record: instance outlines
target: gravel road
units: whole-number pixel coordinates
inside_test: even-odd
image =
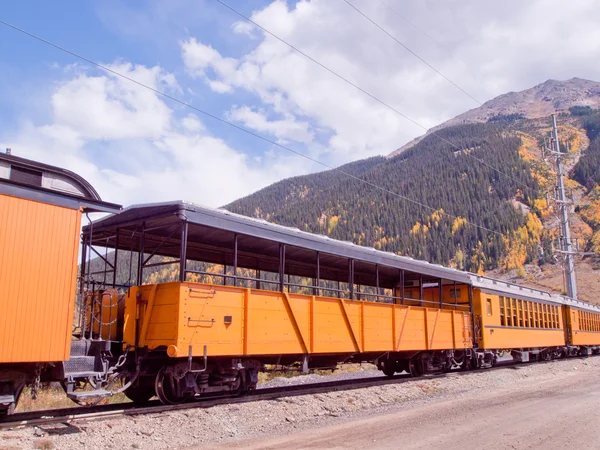
[[[458,400],[437,402],[394,413],[380,414],[371,417],[351,420],[343,424],[334,425],[269,439],[261,438],[243,442],[229,443],[216,448],[238,449],[366,449],[420,449],[443,448],[447,450],[486,449],[600,449],[600,442],[597,434],[600,418],[600,371],[576,373],[570,376],[539,382],[528,383],[510,390],[496,390],[491,393],[467,396]]]
[[[29,428],[0,432],[0,450],[42,448],[47,449],[168,449],[237,448],[420,448],[443,445],[446,450],[457,448],[560,448],[568,443],[571,448],[597,448],[595,430],[600,423],[600,357],[574,359],[431,377],[368,388],[213,407],[142,416],[128,416],[98,421],[51,425],[38,429]],[[309,377],[292,383],[327,381],[330,377]],[[291,383],[274,379],[270,384]]]

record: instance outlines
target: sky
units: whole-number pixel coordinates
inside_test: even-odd
[[[0,149],[12,147],[13,154],[70,169],[87,179],[105,200],[125,205],[182,199],[216,207],[240,198],[279,180],[326,169],[314,159],[331,167],[377,155],[386,155],[436,125],[501,94],[526,89],[549,79],[583,78],[600,81],[600,9],[592,0],[543,0],[488,2],[453,0],[348,0],[376,24],[372,23],[343,0],[263,1],[224,0],[233,8],[358,87],[361,91],[232,12],[215,0],[173,0],[168,2],[103,0],[85,2],[70,0],[55,2],[25,0],[0,4],[1,19],[238,127],[233,127],[0,24]],[[267,141],[243,132],[239,127],[264,137]],[[382,27],[404,47],[382,31]]]

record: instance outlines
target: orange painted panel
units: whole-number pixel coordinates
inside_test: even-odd
[[[575,309],[567,306],[566,313],[570,315],[572,333],[571,340],[571,344],[579,346],[591,346],[600,345],[600,315]]]
[[[316,297],[314,305],[314,353],[350,353],[357,352],[352,336],[354,336],[359,346],[360,344],[360,325],[356,323],[356,317],[354,313],[354,308],[346,302],[345,305],[338,299],[322,297]],[[350,327],[347,326],[344,313],[344,306],[347,304],[346,310]]]
[[[0,195],[0,363],[17,362],[40,362],[61,361],[69,358],[77,272],[81,211],[9,196]]]
[[[393,345],[393,319],[392,317],[394,308],[386,304],[362,302],[364,310],[364,351],[368,352],[373,351],[389,351],[391,343]]]
[[[186,357],[192,344],[194,357],[202,355],[206,344],[208,356],[221,356],[350,353],[463,348],[471,347],[470,332],[470,315],[466,313],[371,302],[355,301],[234,287],[175,282],[149,286],[135,287],[129,291],[126,302],[124,339],[126,344],[135,344],[135,329],[143,329],[144,316],[150,311],[147,333],[139,342],[152,348],[175,346],[170,353],[177,357]],[[134,300],[139,293],[141,302]]]

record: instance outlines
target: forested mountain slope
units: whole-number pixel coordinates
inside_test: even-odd
[[[566,152],[566,141],[573,156],[564,163],[570,177],[566,181],[574,203],[569,216],[573,235],[578,239],[580,251],[600,252],[600,114],[596,108],[600,101],[599,83],[574,79],[566,82],[548,81],[522,93],[512,93],[487,102],[480,111],[474,110],[424,136],[408,150],[387,158],[378,157],[355,162],[339,168],[381,188],[374,187],[334,170],[284,180],[225,206],[228,210],[344,240],[433,262],[477,272],[494,271],[495,276],[504,273],[519,278],[539,278],[539,266],[555,272],[560,270],[559,259],[551,250],[559,235],[558,208],[546,199],[552,198],[556,177],[553,160],[542,160],[542,142],[551,130],[549,112],[557,112],[561,148]],[[598,258],[587,257],[586,267],[598,267]]]
[[[336,170],[285,180],[226,206],[229,210],[242,214],[261,217],[274,222],[397,253],[469,270],[482,271],[502,263],[510,253],[511,245],[501,234],[514,235],[521,229],[525,229],[522,243],[528,260],[536,259],[542,229],[535,214],[524,215],[509,202],[516,198],[525,204],[533,204],[539,187],[528,162],[520,157],[521,138],[506,133],[500,121],[481,124],[470,124],[446,128],[436,136],[428,136],[410,150],[392,159],[374,159],[353,163],[362,169],[359,176],[370,183],[380,186],[382,190],[343,175]],[[489,167],[498,167],[511,178],[504,176]],[[479,224],[481,228],[474,227],[469,222]]]

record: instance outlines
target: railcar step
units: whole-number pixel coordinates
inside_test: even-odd
[[[76,400],[84,400],[96,398],[101,397],[107,397],[112,395],[112,392],[101,389],[97,390],[89,391],[77,391],[66,394],[68,398]]]
[[[93,356],[75,356],[70,358],[70,360],[64,362],[64,371],[65,375],[69,375],[74,373],[91,372],[96,372],[96,358]]]
[[[87,356],[90,347],[90,343],[86,340],[71,340],[70,353],[71,357],[80,356]]]

